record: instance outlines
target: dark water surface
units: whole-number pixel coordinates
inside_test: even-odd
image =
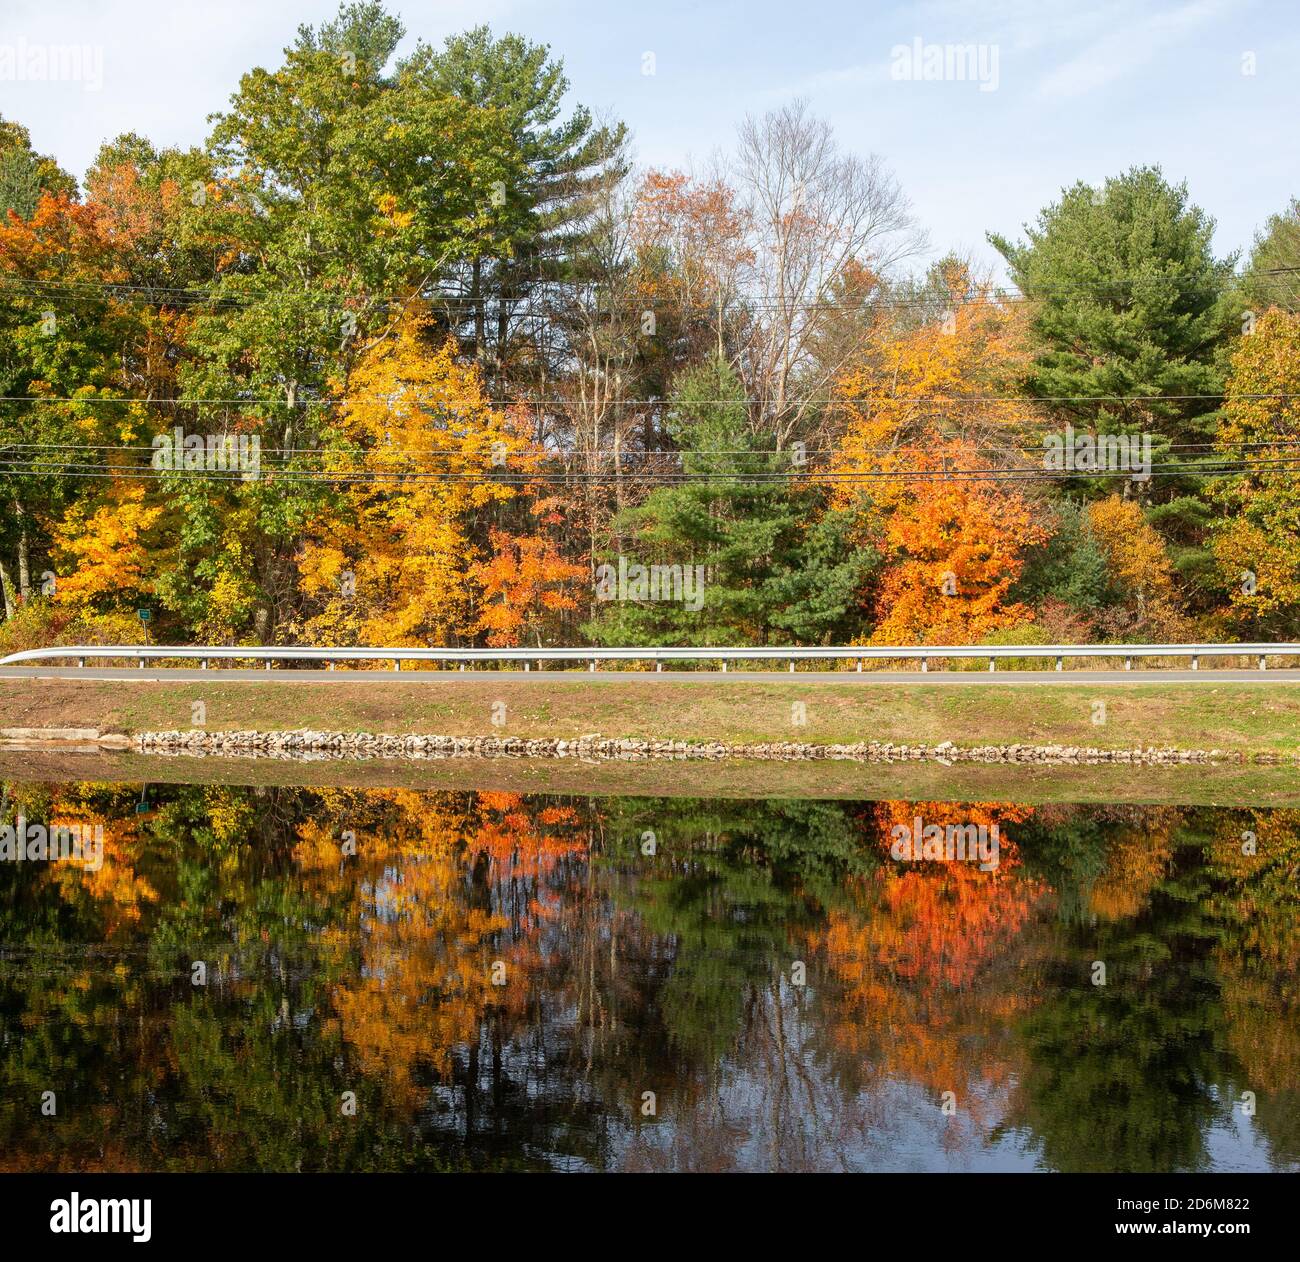
[[[733,1169],[834,1170],[1300,1170],[1300,811],[1189,807],[528,797],[499,793],[9,784],[0,795],[0,824],[81,825],[104,846],[96,857],[0,861],[0,1168],[11,1170]],[[959,859],[895,860],[891,829],[923,823],[998,826],[997,868]]]

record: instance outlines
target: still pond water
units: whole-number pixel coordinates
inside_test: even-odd
[[[0,788],[0,824],[33,839],[32,823],[81,828],[86,847],[58,860],[0,861],[0,1169],[17,1170],[1297,1170],[1300,1162],[1300,811],[869,801],[742,801],[524,796],[498,793],[13,783]],[[915,824],[997,827],[996,865],[961,859],[896,859],[890,849]]]

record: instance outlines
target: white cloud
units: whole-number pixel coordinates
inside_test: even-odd
[[[1073,99],[1133,74],[1154,60],[1174,42],[1193,33],[1221,14],[1225,8],[1224,0],[1194,0],[1178,8],[1160,11],[1105,36],[1043,76],[1037,84],[1036,93],[1040,98],[1058,100]]]

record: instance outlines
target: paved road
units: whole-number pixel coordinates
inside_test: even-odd
[[[764,682],[967,685],[1014,684],[1049,685],[1199,683],[1300,683],[1300,670],[1167,670],[1153,669],[1115,670],[967,671],[893,672],[877,671],[797,672],[777,671],[633,671],[608,668],[592,672],[582,669],[537,671],[476,669],[441,671],[379,671],[299,669],[250,669],[68,668],[37,666],[0,668],[0,679],[57,679],[146,682],[203,682],[360,683],[395,682],[452,686],[464,681],[505,680],[594,683],[679,681],[699,683]]]

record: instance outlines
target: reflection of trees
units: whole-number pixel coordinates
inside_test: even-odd
[[[1053,874],[1065,905],[1076,912],[1044,976],[1040,1002],[1019,1026],[1025,1052],[1024,1073],[1008,1122],[1029,1128],[1046,1164],[1065,1170],[1131,1170],[1198,1169],[1208,1165],[1207,1130],[1228,1120],[1224,1088],[1240,1074],[1230,1052],[1221,970],[1224,921],[1214,910],[1227,873],[1209,861],[1203,814],[1166,810],[1112,812],[1076,828],[1058,828],[1035,848],[1037,864]],[[1082,861],[1099,823],[1107,824],[1103,869]],[[1106,985],[1094,987],[1090,976],[1094,960],[1106,964]]]
[[[1215,819],[1211,849],[1217,866],[1226,875],[1213,902],[1216,918],[1222,927],[1216,959],[1221,978],[1227,1041],[1243,1071],[1227,1089],[1233,1100],[1248,1089],[1258,1097],[1256,1123],[1277,1163],[1300,1164],[1300,810],[1243,811]],[[1256,854],[1243,854],[1243,841],[1253,836]]]
[[[1037,936],[1027,931],[1033,915],[1048,894],[1046,886],[1022,871],[1016,839],[1020,823],[1033,814],[1028,808],[1008,803],[968,804],[880,802],[868,812],[874,846],[888,856],[891,826],[921,818],[927,824],[998,824],[1001,850],[999,867],[989,873],[968,862],[886,863],[868,877],[848,881],[849,904],[831,911],[817,942],[828,972],[827,1033],[830,1050],[845,1081],[855,1088],[902,1077],[920,1086],[936,1101],[944,1091],[955,1091],[963,1110],[981,1116],[986,1102],[1000,1094],[1015,1069],[1006,1029],[1034,1000],[1017,978],[1036,946]]]
[[[806,1070],[818,1028],[809,1011],[811,989],[790,985],[792,965],[806,959],[805,932],[822,919],[846,872],[866,870],[873,862],[850,815],[839,804],[792,801],[703,803],[655,800],[617,805],[607,826],[614,839],[605,860],[614,904],[632,915],[637,938],[622,941],[622,958],[647,980],[636,1039],[654,1052],[636,1080],[657,1092],[661,1125],[639,1130],[625,1158],[633,1167],[727,1169],[753,1162],[771,1168],[809,1168],[842,1113],[825,1098],[827,1086]],[[748,1096],[763,1125],[757,1129],[733,1116],[730,1101],[738,1091]],[[653,859],[640,856],[637,848],[646,829],[655,832],[659,851]]]
[[[1052,1167],[1145,1169],[1205,1164],[1206,1133],[1243,1089],[1259,1094],[1258,1132],[1277,1163],[1297,1161],[1296,815],[1018,807],[1011,804],[593,801],[496,794],[181,787],[151,791],[148,813],[135,813],[136,791],[94,786],[33,786],[0,794],[0,814],[103,824],[109,860],[98,874],[69,865],[0,865],[0,1144],[9,1166],[300,1169],[498,1167],[766,1168],[889,1167],[899,1135],[955,1153],[1020,1135]],[[928,822],[999,822],[1004,845],[995,874],[964,863],[897,864],[888,858],[888,826],[919,814]],[[942,1090],[957,1092],[962,1124],[947,1127],[932,1108]],[[1259,834],[1260,858],[1243,859],[1235,838],[1244,827]],[[39,1117],[40,1091],[60,1091],[59,1122]],[[1106,960],[1109,986],[1089,985],[1091,960]],[[656,1092],[657,1117],[640,1117],[641,1092]],[[208,986],[190,985],[193,960],[209,966]],[[342,1092],[357,1093],[357,1117],[340,1113]],[[791,984],[795,961],[807,964],[807,986]],[[640,852],[645,831],[656,833],[657,854]]]

